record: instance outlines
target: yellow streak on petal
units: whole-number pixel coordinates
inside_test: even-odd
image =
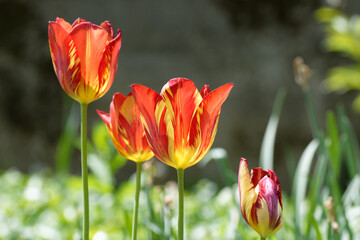
[[[260,200],[260,203],[261,207],[256,209],[256,213],[258,221],[259,222],[255,222],[255,219],[250,219],[249,223],[252,228],[260,235],[264,237],[265,237],[271,234],[272,230],[272,229],[269,228],[269,211],[266,203],[264,200]]]
[[[126,97],[122,104],[120,109],[120,113],[126,120],[130,125],[135,121],[134,117],[135,117],[133,113],[133,108],[135,103],[134,102],[134,98],[132,97]]]
[[[164,110],[165,106],[165,105],[164,101],[159,101],[156,106],[155,111],[155,119],[157,127],[158,129],[159,127],[159,126],[162,114]]]

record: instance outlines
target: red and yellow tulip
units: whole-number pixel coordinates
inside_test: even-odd
[[[247,159],[242,158],[240,162],[238,179],[239,183],[240,203],[241,212],[246,222],[262,237],[266,237],[278,231],[283,225],[283,215],[282,217],[283,207],[281,189],[279,181],[274,171],[270,169],[266,171],[260,168],[253,168],[250,175],[249,173]]]
[[[199,93],[194,83],[190,80],[182,78],[174,78],[167,83],[163,88],[160,94],[144,86],[137,84],[132,85],[132,90],[135,100],[141,113],[146,135],[149,143],[156,157],[166,164],[177,169],[185,169],[199,162],[206,154],[210,148],[216,135],[221,107],[228,96],[234,84],[226,84],[211,92],[206,84]]]
[[[100,26],[96,25],[79,18],[72,25],[61,18],[58,18],[54,21],[49,22],[48,31],[48,35],[51,55],[53,64],[56,74],[61,86],[68,95],[80,103],[89,103],[101,97],[108,91],[112,84],[117,68],[118,56],[121,45],[121,33],[118,29],[118,35],[114,38],[114,32],[111,24],[107,21],[103,22]]]
[[[98,114],[106,125],[110,136],[118,152],[128,159],[137,162],[143,162],[154,156],[154,155],[147,141],[142,123],[140,117],[140,113],[138,108],[131,93],[126,96],[126,97],[120,93],[115,93],[113,99],[110,105],[110,114],[97,110]]]

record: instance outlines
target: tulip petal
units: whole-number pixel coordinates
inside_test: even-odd
[[[99,25],[106,30],[107,30],[107,31],[109,35],[109,40],[111,41],[114,37],[114,31],[112,26],[109,21],[105,21]]]
[[[251,171],[251,179],[254,186],[257,186],[260,180],[264,177],[268,175],[268,172],[259,167],[257,168],[253,168]]]
[[[240,162],[239,169],[238,181],[239,185],[240,205],[241,212],[246,222],[249,224],[253,221],[251,215],[253,207],[253,204],[257,201],[258,195],[255,191],[254,185],[252,183],[249,172],[248,168],[248,164],[246,159],[242,158]]]
[[[135,103],[134,99],[131,93],[125,97],[125,96],[120,93],[116,93],[113,97],[110,107],[111,128],[108,128],[109,134],[117,150],[125,157],[130,160],[137,162],[142,162],[147,160],[151,158],[153,154],[148,144],[144,133],[144,129],[140,117],[140,113],[138,108]]]
[[[118,114],[118,109],[122,104],[125,99],[125,97],[123,94],[119,93],[115,93],[113,96],[112,101],[110,105],[110,109],[111,125],[113,129],[117,129],[119,128],[118,123],[118,118],[119,112]]]
[[[267,176],[263,177],[258,184],[258,188],[260,198],[261,198],[259,206],[256,211],[257,218],[257,222],[256,226],[257,230],[254,228],[260,235],[265,237],[271,235],[282,227],[282,209],[279,203],[278,198],[277,191],[277,187],[275,183],[272,179]]]
[[[275,172],[270,169],[268,169],[268,176],[273,180],[276,185],[277,193],[279,201],[281,208],[283,208],[282,197],[282,193],[281,186],[276,174],[275,173]]]
[[[79,18],[78,18],[73,22],[72,27],[73,28],[79,24],[84,22],[88,22],[86,20]]]
[[[200,93],[203,99],[204,98],[210,93],[210,90],[209,85],[203,85],[205,86],[201,89]]]
[[[97,91],[97,93],[100,97],[106,93],[110,88],[112,84],[117,70],[118,64],[118,59],[119,53],[121,46],[121,32],[119,29],[117,37],[110,42],[106,47],[103,53],[103,55],[99,65],[98,73],[99,77],[99,88]]]
[[[80,63],[77,51],[71,38],[69,34],[61,25],[56,22],[49,22],[48,32],[49,42],[51,55],[55,72],[58,78],[60,84],[66,93],[70,96],[76,100],[79,100],[77,96],[74,92],[78,85],[81,79],[80,68]],[[57,20],[61,22],[58,18]]]
[[[233,86],[234,85],[229,83],[222,86],[207,94],[203,100],[198,107],[196,111],[195,115],[192,120],[190,134],[190,146],[197,146],[198,153],[189,163],[189,167],[195,164],[203,158],[209,150],[215,138],[217,130],[218,123],[221,107],[224,102],[228,96]],[[206,90],[203,91],[206,92]]]
[[[58,18],[58,16],[55,21],[57,23],[62,27],[65,28],[63,29],[69,33],[70,32],[72,28],[71,24],[66,21],[62,18]]]
[[[168,151],[171,159],[177,164],[177,168],[185,168],[187,167],[183,164],[188,162],[196,153],[196,149],[189,149],[189,139],[191,120],[193,117],[196,109],[202,100],[203,99],[192,81],[184,78],[173,78],[162,88],[161,95],[166,105],[167,111],[167,117],[165,117],[167,128],[167,133],[169,140],[169,147]]]
[[[144,127],[148,142],[157,158],[170,166],[174,166],[174,164],[169,157],[168,150],[168,144],[167,127],[164,120],[166,109],[165,103],[159,94],[151,89],[141,85],[137,84],[132,84],[132,93],[135,99],[135,101],[140,110]]]
[[[110,114],[106,113],[103,111],[97,110],[97,112],[99,116],[104,122],[108,128],[111,128],[111,121]]]
[[[78,89],[77,90],[78,94],[83,97],[82,102],[88,103],[94,100],[99,93],[100,89],[104,84],[101,87],[99,81],[98,73],[100,62],[103,56],[103,52],[106,46],[108,39],[108,32],[104,29],[96,25],[92,24],[88,22],[81,22],[74,27],[70,33],[72,39],[76,48],[81,64],[81,70],[80,70],[83,81],[81,81]]]

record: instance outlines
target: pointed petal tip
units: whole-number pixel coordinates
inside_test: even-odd
[[[143,85],[139,84],[135,83],[136,84],[131,84],[131,88],[133,91],[134,88],[138,88],[138,87]]]
[[[121,45],[122,37],[122,33],[120,29],[118,29],[117,32],[117,36],[113,38],[110,42],[110,43],[119,42],[120,42],[120,47]]]
[[[97,114],[101,117],[101,115],[105,115],[107,113],[101,110],[97,109],[96,110]]]
[[[110,126],[110,114],[103,111],[97,109],[96,111],[98,115],[104,122],[109,128]]]
[[[118,37],[120,34],[120,38],[122,36],[122,32],[119,28],[117,31]]]
[[[244,158],[242,157],[239,164],[239,177],[240,175],[241,169],[245,168],[248,172],[248,161]]]
[[[113,98],[113,100],[118,97],[121,96],[121,97],[125,97],[124,94],[120,93],[121,92],[116,92],[113,96],[112,100]]]

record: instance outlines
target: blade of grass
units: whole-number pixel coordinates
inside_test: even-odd
[[[327,153],[328,153],[333,172],[335,179],[338,180],[340,174],[341,166],[341,153],[339,137],[339,132],[336,120],[335,115],[332,111],[328,111],[327,114],[327,128],[328,138],[326,142]]]
[[[336,208],[335,209],[337,213],[338,219],[341,215],[343,217],[345,226],[349,234],[350,239],[352,239],[353,234],[346,217],[344,204],[342,200],[341,191],[341,187],[339,184],[339,179],[341,168],[341,151],[340,147],[341,145],[339,139],[339,133],[334,113],[329,111],[327,115],[328,137],[327,141],[325,147],[326,147],[328,156],[330,160],[330,167],[328,177],[327,175],[328,184],[330,187],[331,194],[334,200]],[[333,230],[330,226],[331,235],[331,239],[338,239],[339,235],[337,234],[333,234]]]
[[[342,199],[344,203],[345,206],[349,206],[349,207],[360,202],[360,175],[356,175],[349,184],[342,197]]]
[[[286,95],[286,90],[282,89],[279,89],[276,96],[273,107],[271,115],[264,135],[260,152],[260,166],[264,169],[273,169],[274,148],[277,128],[278,127],[279,119],[281,114],[282,108]]]
[[[343,142],[343,146],[345,153],[346,164],[349,175],[350,175],[351,179],[355,177],[356,174],[360,172],[359,161],[360,157],[360,153],[359,144],[356,137],[354,133],[354,130],[347,116],[343,107],[344,106],[340,106],[337,111],[339,118],[340,127],[342,132]]]
[[[319,145],[319,141],[317,139],[313,139],[308,145],[304,151],[299,161],[296,171],[293,184],[292,190],[295,197],[295,207],[296,211],[295,216],[295,223],[297,235],[298,236],[302,235],[303,226],[302,226],[304,214],[303,205],[305,199],[308,180],[310,175],[310,170],[313,159],[317,149]]]
[[[312,181],[310,185],[309,196],[309,208],[307,213],[307,217],[305,221],[305,223],[307,223],[305,230],[305,234],[309,240],[311,228],[314,227],[311,223],[312,221],[313,215],[317,206],[322,205],[320,197],[321,187],[323,186],[325,178],[326,173],[327,165],[328,162],[326,157],[324,154],[320,154],[317,160],[314,173],[313,174]]]
[[[313,215],[312,217],[312,223],[315,230],[316,236],[316,240],[322,240],[322,236],[318,223],[314,217]]]

